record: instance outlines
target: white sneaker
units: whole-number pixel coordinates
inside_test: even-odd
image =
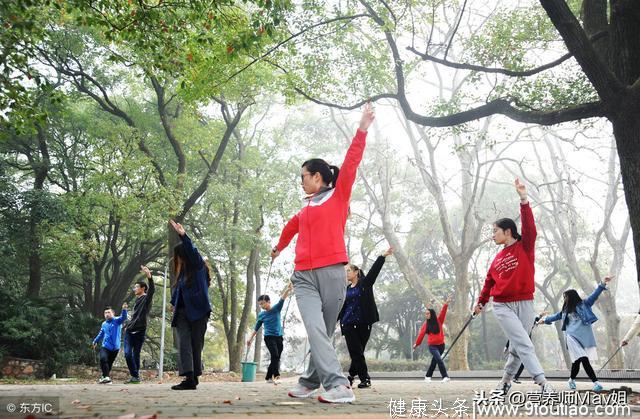
[[[111,384],[112,382],[112,380],[108,376],[106,377],[101,377],[98,381],[99,384]]]
[[[543,394],[546,393],[550,394],[551,393],[557,393],[557,392],[551,385],[548,381],[545,384],[540,386],[541,387],[541,391]]]
[[[355,396],[352,390],[348,387],[344,385],[339,385],[321,394],[318,398],[319,401],[325,403],[350,403],[355,401]]]
[[[425,377],[424,380],[426,382],[431,382],[431,377]]]
[[[449,377],[447,376],[448,377],[443,377],[441,381],[443,383],[445,383],[451,381]]]
[[[289,396],[295,398],[307,398],[311,397],[315,394],[317,389],[311,389],[304,386],[298,383],[295,387],[291,389],[288,393]]]

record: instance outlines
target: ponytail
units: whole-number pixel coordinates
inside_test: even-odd
[[[336,183],[339,175],[339,170],[340,170],[337,166],[331,165],[329,167],[332,172],[333,176],[330,187],[334,188],[336,187]]]
[[[339,169],[337,166],[329,165],[326,161],[322,159],[315,158],[305,161],[302,165],[302,167],[307,169],[310,174],[320,173],[321,176],[324,183],[332,188],[336,187],[336,183],[339,173]]]

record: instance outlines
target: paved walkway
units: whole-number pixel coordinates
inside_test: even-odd
[[[11,416],[6,413],[6,404],[11,401],[19,407],[19,398],[28,396],[38,400],[44,397],[60,397],[59,416],[65,418],[137,418],[155,414],[159,418],[226,417],[312,417],[391,418],[390,405],[400,417],[412,417],[435,418],[438,413],[436,409],[440,403],[441,411],[438,418],[472,417],[473,398],[476,390],[484,390],[489,394],[496,382],[488,380],[455,380],[444,384],[437,381],[427,384],[420,380],[376,380],[370,389],[356,390],[357,401],[352,404],[340,405],[323,404],[314,399],[292,399],[287,396],[287,389],[296,382],[296,378],[286,378],[280,385],[276,386],[262,382],[249,383],[229,382],[207,382],[200,385],[197,391],[173,391],[169,389],[170,384],[149,383],[131,386],[120,384],[104,385],[90,384],[0,385],[0,399],[2,403],[0,417],[25,418],[25,414]],[[619,383],[605,382],[605,389],[629,386],[636,392],[640,392],[640,383]],[[513,389],[524,392],[538,390],[535,384],[516,384]],[[631,412],[631,416],[611,415],[605,417],[640,417],[640,409]],[[589,382],[582,382],[578,384],[578,390],[589,390]],[[554,382],[555,389],[564,390],[565,382]],[[539,417],[535,415],[521,415],[525,417]],[[562,414],[554,417],[570,417]]]

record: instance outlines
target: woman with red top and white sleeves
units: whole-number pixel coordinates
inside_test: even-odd
[[[308,368],[300,378],[296,387],[289,391],[289,397],[310,398],[322,384],[325,391],[318,398],[321,402],[336,403],[354,402],[355,398],[349,382],[342,372],[341,366],[331,340],[339,314],[345,299],[346,289],[346,273],[344,265],[348,263],[344,234],[353,184],[365,149],[367,132],[375,116],[372,105],[366,104],[358,128],[340,169],[320,159],[312,159],[302,163],[301,176],[301,186],[307,195],[303,207],[284,227],[278,243],[272,250],[271,257],[275,258],[285,249],[296,234],[295,267],[291,280],[293,284],[297,303],[309,340],[311,353]]]
[[[421,344],[426,333],[427,337],[428,348],[432,356],[431,362],[426,374],[425,381],[430,382],[436,366],[438,366],[442,378],[442,382],[446,382],[450,381],[444,362],[441,357],[445,349],[445,342],[443,325],[445,320],[446,315],[450,298],[447,298],[438,316],[436,318],[435,309],[428,308],[425,314],[426,319],[421,328],[413,348],[414,349]]]
[[[522,235],[518,233],[515,221],[504,217],[493,224],[493,240],[495,244],[504,246],[494,259],[487,274],[484,285],[473,313],[478,314],[493,296],[493,312],[510,343],[509,352],[502,379],[497,390],[506,396],[511,386],[511,382],[522,362],[535,382],[540,385],[543,392],[554,391],[547,382],[543,369],[538,359],[529,334],[533,326],[536,315],[533,304],[535,286],[534,273],[536,228],[525,185],[516,178],[515,186],[520,199],[520,208],[522,227]]]

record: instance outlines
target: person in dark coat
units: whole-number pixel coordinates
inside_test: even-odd
[[[351,360],[348,379],[353,386],[354,376],[358,376],[360,380],[357,388],[367,388],[372,387],[364,354],[371,332],[372,325],[380,319],[374,297],[373,287],[387,257],[393,253],[393,248],[389,248],[385,253],[378,257],[369,271],[366,275],[357,266],[350,264],[346,266],[348,283],[345,302],[338,318],[340,322],[342,334],[345,338]]]
[[[208,294],[209,280],[209,271],[207,265],[186,233],[182,225],[170,220],[171,225],[178,234],[182,242],[174,247],[173,263],[174,279],[172,286],[171,301],[173,315],[171,326],[176,328],[179,352],[179,375],[185,378],[180,384],[170,387],[174,390],[195,390],[198,383],[198,378],[202,373],[202,353],[206,329],[210,314],[212,310]]]

